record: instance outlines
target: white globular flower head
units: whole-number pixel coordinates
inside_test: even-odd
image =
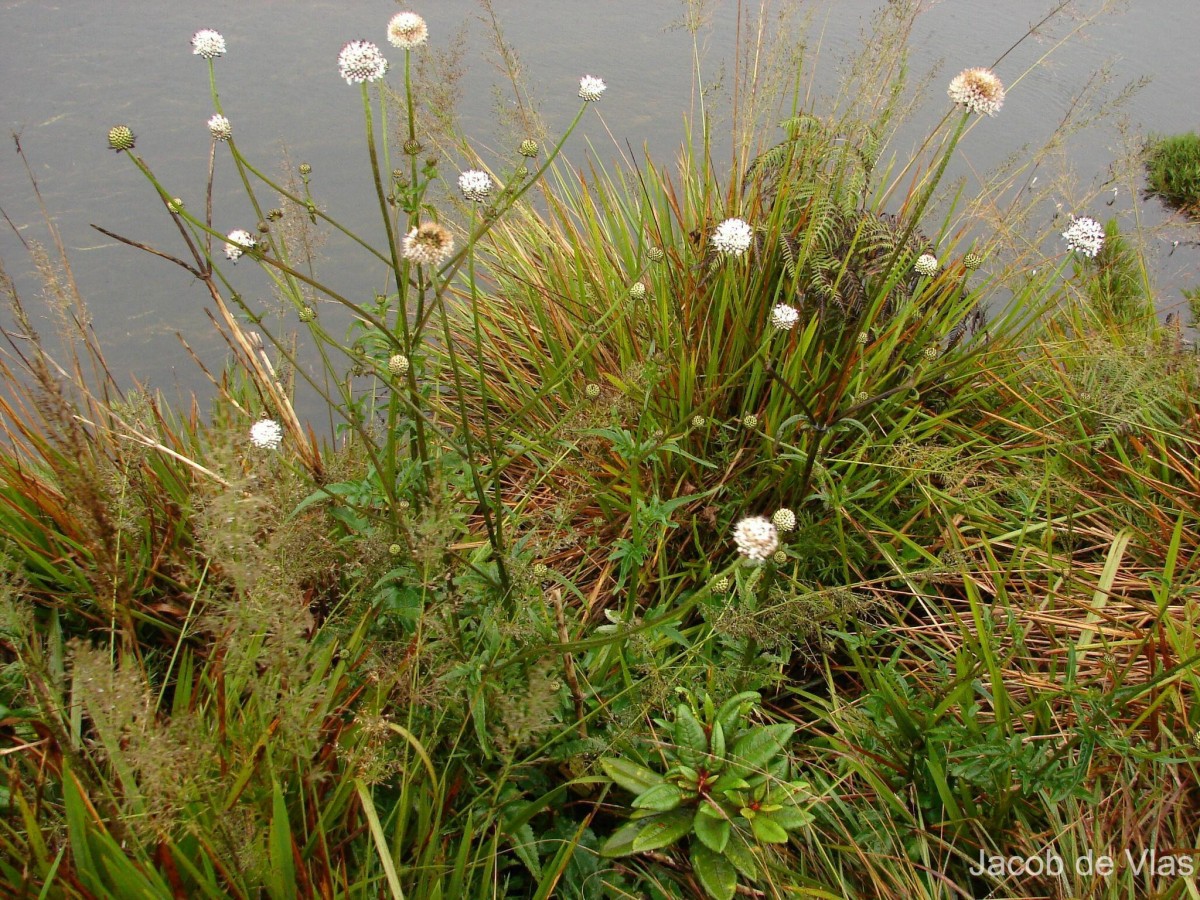
[[[223,55],[226,51],[226,45],[225,40],[219,32],[211,29],[201,29],[194,34],[191,40],[194,55],[199,55],[206,59],[212,59]]]
[[[989,68],[971,68],[963,71],[952,80],[947,91],[948,95],[953,102],[972,112],[994,116],[1001,108],[1005,98],[1005,94],[1002,82]]]
[[[1072,216],[1072,224],[1062,234],[1070,250],[1078,252],[1090,258],[1095,258],[1102,249],[1105,238],[1104,227],[1096,220],[1088,216],[1078,217]]]
[[[719,224],[712,235],[711,242],[713,249],[722,255],[739,257],[750,248],[752,237],[752,230],[750,224],[739,218],[729,218]]]
[[[232,129],[230,121],[225,116],[218,114],[214,114],[208,121],[208,128],[213,139],[217,141],[227,141],[231,137]]]
[[[388,63],[376,44],[367,41],[356,40],[346,43],[339,54],[338,61],[340,75],[350,85],[376,81],[386,75]]]
[[[236,229],[228,234],[224,249],[225,254],[228,259],[235,262],[248,250],[253,249],[256,245],[256,241],[252,234],[243,229]]]
[[[403,243],[403,256],[411,262],[426,266],[438,266],[451,256],[454,242],[452,234],[445,227],[433,222],[425,222],[414,228],[405,236]]]
[[[773,514],[771,521],[780,532],[791,532],[796,528],[797,520],[795,513],[791,509],[785,508],[781,508]]]
[[[470,201],[479,202],[485,201],[492,189],[492,181],[488,173],[478,170],[469,170],[464,172],[459,176],[458,185],[465,198]]]
[[[914,264],[914,269],[919,275],[931,277],[937,274],[939,266],[937,258],[931,254],[921,254]]]
[[[394,15],[388,23],[387,32],[389,42],[394,46],[402,49],[409,50],[425,44],[428,38],[428,28],[424,19],[418,14],[411,12],[402,12]]]
[[[271,419],[264,418],[253,425],[250,432],[251,443],[257,448],[269,450],[277,450],[281,446],[283,438],[283,429],[279,423]]]
[[[796,308],[786,304],[778,304],[773,309],[771,315],[771,324],[773,328],[782,331],[789,331],[793,329],[799,320],[799,312]]]
[[[580,84],[578,96],[586,102],[593,102],[598,100],[606,89],[606,84],[602,79],[589,75],[585,75],[580,80]]]
[[[766,518],[757,516],[743,519],[734,528],[734,541],[740,554],[752,563],[761,563],[767,561],[778,547],[778,533],[775,525]]]

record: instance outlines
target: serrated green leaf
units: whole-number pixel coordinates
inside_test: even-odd
[[[743,707],[757,704],[761,699],[759,692],[747,691],[738,694],[726,701],[717,712],[716,719],[721,725],[726,737],[730,738],[737,734],[739,722],[744,716]]]
[[[693,843],[691,850],[691,859],[693,870],[705,891],[715,900],[731,900],[736,892],[737,882],[737,872],[734,866],[723,856],[700,843]]]
[[[693,820],[693,830],[700,841],[715,852],[723,852],[729,840],[731,829],[731,824],[729,819],[709,805],[705,804],[700,807]]]
[[[640,795],[650,788],[658,784],[664,783],[663,777],[657,773],[635,763],[619,758],[606,757],[600,760],[600,764],[606,775],[618,785],[636,795]]]
[[[746,777],[766,773],[768,765],[772,762],[795,731],[795,725],[785,723],[757,727],[737,740],[729,754],[730,762],[730,772]]]
[[[650,788],[639,795],[634,799],[632,806],[637,809],[648,809],[663,812],[669,811],[679,806],[683,798],[682,792],[676,785],[668,783],[661,783]]]
[[[672,844],[690,832],[694,815],[690,809],[677,809],[642,821],[640,833],[633,839],[632,846],[636,852],[661,849]]]
[[[752,832],[757,839],[764,843],[787,843],[788,838],[787,833],[783,828],[769,817],[764,815],[756,815],[750,822]]]
[[[813,814],[807,810],[794,806],[786,806],[767,814],[767,817],[787,831],[795,830],[806,826],[814,820]]]
[[[735,830],[725,848],[724,855],[735,867],[740,874],[749,881],[756,882],[759,878],[759,867],[753,851],[741,833]]]
[[[611,835],[599,850],[601,856],[607,858],[613,858],[631,855],[637,852],[633,847],[633,842],[642,828],[642,822],[628,822]]]
[[[708,738],[703,726],[696,717],[688,704],[679,704],[676,709],[676,713],[673,733],[677,753],[682,764],[695,768],[703,764],[708,748]]]

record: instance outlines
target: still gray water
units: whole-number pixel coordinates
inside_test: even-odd
[[[114,373],[168,390],[196,388],[201,382],[174,335],[178,331],[212,363],[220,364],[220,347],[204,314],[206,295],[183,271],[93,232],[89,222],[178,253],[180,244],[152,190],[127,160],[106,149],[107,128],[128,123],[137,135],[137,149],[172,193],[201,205],[210,141],[205,122],[212,112],[205,63],[191,54],[190,37],[200,27],[221,31],[229,49],[217,65],[221,98],[242,152],[271,172],[283,151],[314,166],[313,190],[330,213],[366,235],[379,233],[364,149],[359,91],[337,77],[336,55],[347,40],[362,38],[378,42],[396,62],[401,52],[387,47],[383,27],[397,8],[414,9],[429,21],[432,47],[444,47],[464,28],[462,126],[488,162],[509,158],[512,150],[494,147],[497,86],[504,87],[477,3],[467,0],[407,4],[278,0],[169,3],[140,0],[0,0],[0,122],[19,137],[65,240]],[[675,0],[496,0],[494,6],[508,42],[517,50],[549,128],[565,128],[577,108],[578,78],[586,72],[606,79],[602,123],[587,118],[566,149],[571,162],[583,163],[589,142],[601,157],[628,143],[665,164],[673,159],[685,133],[684,118],[692,101],[692,35],[677,25],[685,7]],[[1072,26],[1068,18],[1024,43],[997,67],[1010,92],[1001,115],[963,143],[956,165],[969,181],[1027,145],[1039,146],[1056,127],[1082,86],[1108,66],[1110,96],[1137,79],[1151,78],[1127,106],[1128,127],[1135,133],[1175,133],[1200,128],[1200,61],[1195,48],[1200,29],[1200,0],[1135,0],[1055,51],[1025,78],[1016,80]],[[936,67],[929,98],[890,148],[903,158],[946,110],[944,83],[963,67],[991,64],[1054,5],[1046,0],[944,0],[930,3],[914,30],[912,68],[916,76]],[[1200,284],[1196,228],[1165,213],[1157,203],[1119,192],[1111,207],[1075,211],[1152,228],[1151,257],[1163,313],[1180,304],[1180,288]],[[813,16],[806,63],[815,90],[814,109],[837,90],[840,70],[861,45],[861,33],[880,0],[788,0]],[[1085,188],[1105,186],[1124,139],[1111,121],[1089,129],[1065,147],[1065,158]],[[37,212],[19,157],[10,149],[0,155],[0,205],[25,237],[41,238]],[[711,23],[701,34],[704,69],[713,77],[730,64],[736,32],[737,2],[713,2]],[[229,167],[218,165],[216,228],[252,227],[254,219]],[[39,289],[20,240],[6,225],[0,235],[0,257],[27,297]],[[265,279],[246,265],[235,270],[247,296],[267,289]],[[339,245],[326,247],[326,273],[338,264]],[[354,283],[352,268],[338,284]]]

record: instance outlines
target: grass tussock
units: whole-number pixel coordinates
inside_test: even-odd
[[[725,117],[698,65],[698,107],[675,164],[618,153],[572,165],[561,149],[609,98],[601,81],[584,79],[577,117],[558,132],[540,117],[495,10],[485,7],[503,68],[519,100],[504,127],[521,133],[507,157],[484,159],[419,84],[431,78],[452,98],[463,43],[396,45],[406,64],[385,81],[369,48],[348,44],[340,64],[361,99],[380,232],[365,237],[346,230],[302,163],[273,176],[242,156],[228,129],[214,127],[213,162],[237,173],[261,223],[235,238],[176,200],[121,128],[108,137],[119,158],[143,172],[179,237],[174,248],[115,238],[185,270],[206,287],[230,358],[214,371],[212,408],[182,410],[111,378],[50,216],[46,245],[29,244],[56,332],[45,338],[9,279],[0,461],[0,879],[14,896],[171,897],[1019,897],[1188,896],[1197,839],[1197,638],[1199,370],[1177,327],[1159,327],[1137,238],[1088,219],[1067,238],[1028,231],[1039,195],[1018,162],[968,197],[948,174],[957,149],[1007,101],[995,73],[955,78],[948,111],[914,155],[899,159],[888,144],[901,119],[930,99],[930,78],[910,79],[905,42],[919,5],[888,3],[831,108],[809,105],[797,79],[808,63],[803,34],[745,17]],[[331,236],[379,276],[380,293],[365,303],[343,294],[316,250]],[[258,267],[275,285],[268,310],[239,295],[234,264]],[[320,436],[295,411],[297,385],[322,399],[330,424]],[[218,115],[219,34],[198,33]],[[1080,867],[1101,854],[1116,860],[1107,879]],[[683,24],[701,39],[706,9],[692,4]],[[727,131],[731,162],[714,162],[718,129]]]

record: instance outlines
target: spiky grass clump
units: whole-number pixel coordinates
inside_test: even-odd
[[[1154,138],[1148,143],[1146,164],[1149,191],[1173,206],[1194,216],[1200,217],[1200,134],[1190,133]]]

